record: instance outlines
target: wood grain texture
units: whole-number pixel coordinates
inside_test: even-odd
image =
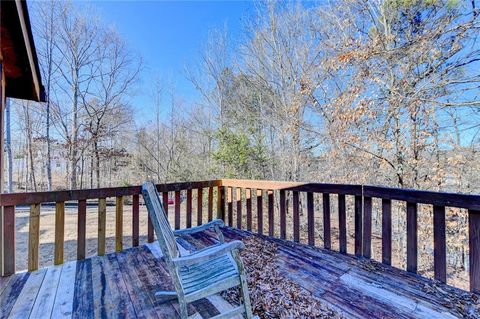
[[[135,247],[139,245],[139,195],[133,195],[132,198],[132,246]]]
[[[480,210],[469,210],[469,242],[470,256],[469,260],[470,272],[470,291],[480,293]]]
[[[103,256],[105,254],[106,236],[106,198],[102,198],[98,200],[98,230],[97,253],[99,256]]]
[[[331,249],[331,227],[330,206],[330,194],[326,193],[322,195],[323,205],[323,218],[324,240],[324,248],[327,249]]]
[[[8,275],[15,273],[15,235],[16,231],[15,212],[15,206],[7,206],[3,208],[3,237],[0,241],[3,245],[3,262],[4,260],[3,269],[3,275],[7,276]],[[0,257],[0,262],[2,259]]]
[[[286,203],[286,191],[282,189],[282,190],[279,191],[279,200],[280,220],[280,238],[282,239],[286,239],[286,231],[287,227],[286,226],[287,222]]]
[[[382,263],[387,265],[391,265],[392,237],[392,224],[391,203],[391,199],[382,199]]]
[[[446,283],[447,277],[447,267],[446,244],[446,232],[445,211],[445,207],[441,206],[434,206],[433,209],[434,251],[434,276],[436,280]]]
[[[347,244],[346,233],[347,233],[346,226],[347,228],[346,221],[346,206],[345,195],[339,193],[338,198],[338,210],[339,218],[338,216],[339,226],[339,251],[342,253],[347,253]]]
[[[86,200],[79,200],[78,203],[78,209],[77,216],[78,214],[77,231],[77,260],[82,260],[85,258],[86,232],[86,210],[87,206],[86,204]]]
[[[115,248],[117,252],[123,250],[123,204],[124,200],[123,196],[117,196],[116,199],[116,209],[115,230]]]
[[[417,234],[417,203],[407,202],[407,271],[415,273],[417,272],[418,237]]]
[[[64,237],[65,215],[65,202],[57,202],[55,205],[55,236],[54,243],[55,241],[54,254],[54,264],[57,265],[62,264],[64,260]]]
[[[40,223],[40,204],[33,204],[30,209],[29,226],[29,231],[28,254],[28,271],[33,271],[38,269],[39,259],[38,261],[39,255],[39,245]]]

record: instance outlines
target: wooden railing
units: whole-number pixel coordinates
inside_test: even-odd
[[[174,192],[174,228],[180,229],[181,211],[180,202],[182,191],[186,198],[185,227],[192,227],[192,215],[196,210],[197,224],[201,224],[204,216],[211,221],[214,217],[214,206],[216,206],[216,218],[222,218],[230,226],[287,240],[287,200],[291,199],[293,241],[300,242],[301,225],[307,229],[307,245],[316,246],[315,224],[316,206],[315,194],[322,202],[323,248],[332,249],[332,225],[331,218],[334,205],[338,214],[338,248],[340,253],[347,253],[347,196],[353,199],[354,254],[363,258],[372,258],[372,202],[374,198],[381,200],[382,228],[381,234],[382,262],[387,265],[392,265],[392,201],[404,205],[406,214],[406,269],[410,272],[417,273],[418,247],[418,218],[417,213],[419,204],[433,205],[434,278],[443,282],[447,282],[446,207],[468,209],[468,226],[469,250],[470,291],[480,292],[480,196],[357,185],[239,180],[225,180],[164,184],[156,186],[164,201],[168,201],[169,192]],[[3,208],[3,239],[4,275],[15,272],[15,205],[30,205],[28,267],[30,271],[38,269],[39,230],[41,203],[56,203],[55,222],[54,264],[61,264],[63,259],[65,201],[78,201],[77,259],[85,258],[85,236],[87,200],[98,200],[98,255],[105,254],[106,198],[115,198],[115,250],[123,250],[123,231],[124,197],[131,197],[132,207],[132,246],[139,245],[139,222],[140,186],[52,192],[5,194],[0,195],[0,204]],[[148,242],[154,241],[153,228],[149,220],[147,235]],[[300,211],[303,204],[306,208],[306,225],[301,224]],[[208,191],[206,206],[203,202],[203,191]],[[192,203],[194,192],[197,192],[197,203]],[[331,203],[334,194],[338,204]],[[305,198],[307,203],[301,203],[300,197]],[[255,199],[256,207],[252,207]]]
[[[357,185],[347,185],[312,183],[235,180],[222,180],[222,186],[226,188],[227,208],[227,224],[242,229],[242,193],[246,193],[245,198],[247,230],[252,230],[251,201],[252,194],[257,194],[257,233],[263,233],[263,198],[267,196],[268,206],[268,235],[285,239],[287,234],[286,209],[286,199],[290,194],[292,210],[293,241],[300,242],[299,196],[302,192],[306,193],[306,224],[308,245],[315,246],[315,208],[314,193],[321,193],[323,224],[323,246],[327,249],[332,249],[331,204],[331,195],[337,195],[338,227],[338,244],[340,253],[347,253],[347,235],[346,196],[353,196],[354,226],[354,254],[366,258],[371,258],[372,252],[372,198],[381,199],[382,227],[381,237],[382,255],[382,262],[387,265],[392,265],[392,200],[405,204],[406,218],[406,270],[417,274],[418,250],[418,240],[417,209],[419,204],[433,205],[434,278],[446,284],[447,278],[446,220],[446,207],[468,209],[468,228],[469,248],[469,265],[470,291],[480,292],[480,196],[424,191]],[[279,195],[278,206],[278,215],[274,211],[274,193]],[[233,220],[233,204],[236,200],[237,210],[236,220]],[[279,225],[279,233],[275,232],[274,226]],[[280,219],[278,224],[274,219],[277,215]]]
[[[16,206],[30,205],[28,241],[28,271],[38,270],[39,262],[40,224],[42,204],[55,203],[55,218],[54,265],[64,263],[65,206],[65,202],[77,202],[77,261],[86,258],[86,229],[87,201],[98,200],[98,241],[97,251],[98,255],[104,255],[106,243],[106,230],[107,198],[115,198],[115,251],[123,250],[123,229],[124,201],[127,197],[131,197],[132,209],[132,246],[138,246],[140,237],[139,228],[139,220],[141,187],[137,186],[127,187],[106,188],[64,191],[0,194],[0,204],[3,208],[3,275],[8,275],[15,272],[15,226],[16,222],[15,211]],[[164,202],[168,202],[169,192],[173,192],[175,197],[174,216],[174,225],[176,229],[180,229],[180,195],[182,191],[186,193],[186,227],[192,227],[192,192],[197,191],[197,224],[201,224],[203,215],[203,189],[208,189],[208,198],[207,207],[209,220],[213,219],[214,193],[214,187],[219,195],[216,203],[217,209],[217,217],[222,218],[223,189],[219,180],[192,182],[164,184],[157,185],[157,189],[162,195]],[[148,219],[147,241],[151,243],[154,239],[154,234],[152,222]],[[164,206],[168,214],[168,205]]]

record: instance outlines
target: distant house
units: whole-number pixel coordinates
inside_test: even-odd
[[[0,193],[3,193],[4,183],[4,156],[3,152],[4,146],[4,114],[6,97],[38,101],[45,101],[46,98],[41,79],[37,56],[33,39],[26,1],[16,0],[14,1],[1,1],[0,32],[0,72],[1,76],[0,97],[0,151],[0,185]],[[3,254],[5,233],[0,232],[0,273],[4,275],[5,264],[8,260]],[[4,229],[3,224],[8,222],[11,216],[5,216],[2,207],[0,207],[0,230]]]

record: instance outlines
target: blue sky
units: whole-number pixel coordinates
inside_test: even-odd
[[[229,35],[234,40],[241,32],[245,18],[252,12],[254,5],[252,1],[91,1],[105,23],[114,26],[134,50],[140,53],[144,61],[145,70],[142,75],[142,81],[138,87],[140,88],[132,101],[133,106],[137,109],[147,109],[143,105],[153,104],[150,90],[152,81],[158,76],[173,84],[176,95],[185,99],[187,103],[198,97],[196,90],[185,77],[184,67],[198,58],[201,51],[202,44],[208,37],[209,30],[226,27]],[[143,118],[147,114],[141,114]]]

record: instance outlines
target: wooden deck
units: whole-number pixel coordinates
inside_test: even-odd
[[[173,288],[156,244],[152,243],[103,256],[46,268],[30,273],[20,273],[0,279],[0,318],[100,318],[122,317],[131,318],[178,318],[178,306],[176,302],[160,303],[154,298],[155,291]],[[350,256],[281,240],[261,237],[277,243],[279,248],[276,262],[284,274],[318,297],[330,307],[340,312],[347,318],[457,318],[462,316],[441,295],[425,292],[424,288],[434,282],[390,267],[365,262]],[[231,306],[217,295],[194,303],[190,306],[189,313],[201,318],[208,318],[221,312]],[[188,250],[194,250],[210,244],[215,241],[207,232],[195,236],[179,239],[180,244]],[[225,229],[226,239],[241,239],[252,234],[243,231]],[[442,291],[463,294],[467,293],[448,286],[442,286]]]

